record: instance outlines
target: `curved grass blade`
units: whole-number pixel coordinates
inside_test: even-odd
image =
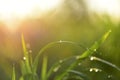
[[[94,56],[93,55],[90,59],[90,60],[94,60],[99,61],[112,67],[119,71],[120,71],[120,68],[117,66],[107,61]]]
[[[50,74],[51,76],[53,72],[57,72],[64,63],[72,59],[75,59],[76,56],[71,56],[73,57],[66,58],[62,60],[60,60],[60,61],[53,64],[53,65],[48,72],[47,76],[49,79],[50,76]]]
[[[111,31],[110,29],[109,31],[104,34],[101,39],[96,42],[87,50],[81,55],[80,55],[76,57],[76,61],[69,66],[68,69],[64,70],[63,73],[62,73],[54,78],[56,79],[54,80],[62,80],[62,79],[68,72],[69,71],[72,69],[79,63],[84,59],[92,55],[95,50],[96,52],[96,48],[97,50],[101,44],[106,40],[109,35]]]
[[[104,34],[101,39],[96,42],[86,51],[81,55],[77,57],[79,58],[77,59],[81,58],[79,59],[84,58],[85,58],[93,54],[93,52],[95,52],[99,47],[107,38],[109,35],[111,31],[110,29],[109,31]]]
[[[84,47],[82,45],[78,45],[77,43],[69,41],[63,41],[59,40],[61,41],[52,42],[43,47],[39,52],[34,61],[33,66],[33,72],[35,73],[36,72],[39,60],[39,59],[41,55],[45,50],[58,44],[64,43],[73,44],[74,45]]]
[[[73,70],[71,70],[67,72],[72,73],[81,77],[82,79],[83,80],[90,80],[87,75],[83,74],[84,73]]]

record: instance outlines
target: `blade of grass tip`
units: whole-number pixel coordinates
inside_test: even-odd
[[[81,55],[77,57],[79,59],[88,57],[94,53],[92,52],[95,52],[99,47],[107,38],[109,35],[111,31],[110,29],[109,31],[104,34],[101,39],[96,42],[86,51]]]
[[[24,56],[25,63],[27,68],[26,68],[28,72],[29,73],[33,72],[31,70],[31,68],[29,60],[29,55],[27,51],[25,40],[23,35],[23,33],[21,37],[22,40],[22,44]]]
[[[67,70],[63,71],[64,72],[59,75],[55,77],[55,80],[62,80],[62,79],[68,72],[69,71],[72,69],[79,63],[84,59],[88,57],[93,54],[94,50],[95,52],[97,48],[98,49],[101,44],[106,40],[109,35],[111,31],[110,29],[109,31],[105,33],[102,37],[103,38],[99,38],[101,39],[99,40],[93,44],[90,48],[83,53],[83,54],[76,57],[76,61],[69,66]]]
[[[44,56],[43,58],[42,69],[41,76],[41,80],[47,80],[47,74],[46,76],[47,68],[47,56]]]
[[[16,80],[16,77],[15,68],[13,64],[13,69],[12,76],[12,80]]]
[[[25,40],[23,35],[22,33],[21,40],[22,38],[21,42],[22,40],[22,45],[24,56],[26,58],[26,62],[28,59],[28,53],[27,52]]]

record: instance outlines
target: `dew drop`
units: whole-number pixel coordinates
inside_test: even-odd
[[[112,32],[112,30],[109,30],[109,32]]]
[[[111,78],[112,78],[112,75],[109,75],[106,77]]]
[[[77,61],[79,58],[80,60],[80,56],[76,56]]]
[[[53,69],[53,72],[57,72],[61,66],[59,64],[59,66]]]
[[[98,72],[99,70],[100,69],[95,69],[95,72]]]
[[[98,50],[94,49],[94,53],[95,52]]]
[[[23,60],[26,60],[26,57],[23,57]]]
[[[89,71],[92,72],[93,70],[91,67]]]
[[[29,50],[29,53],[32,53],[32,50]]]
[[[103,70],[96,68],[90,68],[89,71],[91,72],[95,71],[93,72],[101,72]]]
[[[64,41],[61,40],[58,42],[62,43]]]
[[[93,61],[94,59],[94,57],[90,57],[90,60]]]
[[[63,63],[63,60],[59,60],[59,63]]]

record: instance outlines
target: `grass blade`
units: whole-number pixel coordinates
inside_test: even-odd
[[[81,77],[82,79],[83,80],[90,80],[87,75],[86,75],[81,72],[73,70],[70,70],[69,73],[72,73]]]
[[[104,34],[101,39],[96,42],[87,50],[81,55],[80,55],[76,57],[76,61],[69,66],[68,69],[64,70],[61,74],[55,77],[55,80],[62,80],[62,79],[68,72],[69,71],[72,69],[79,63],[84,59],[88,57],[93,54],[94,50],[95,52],[97,48],[98,49],[101,44],[106,40],[109,35],[111,31],[110,29],[109,31]]]
[[[27,74],[28,73],[26,65],[24,61],[21,61],[20,63],[21,71],[23,76]]]
[[[13,67],[12,78],[12,80],[16,80],[15,68],[13,65]]]
[[[119,71],[120,71],[120,68],[117,66],[107,61],[94,56],[93,56],[89,59],[99,61],[112,67]]]
[[[21,37],[22,41],[22,44],[24,56],[25,64],[27,66],[25,66],[27,70],[27,73],[31,73],[32,72],[29,59],[29,55],[27,51],[25,40],[23,35],[23,33]]]
[[[95,52],[99,47],[107,38],[109,35],[111,31],[110,29],[109,31],[104,34],[101,39],[96,42],[86,51],[81,55],[77,57],[79,58],[77,59],[81,58],[79,59],[88,57],[93,54],[93,52]]]
[[[40,80],[47,80],[47,73],[46,75],[47,69],[47,57],[45,55],[43,58],[42,68],[41,77],[42,79]]]
[[[58,44],[65,43],[74,45],[80,47],[80,46],[83,47],[82,45],[78,45],[77,43],[70,41],[63,41],[59,40],[61,41],[52,42],[43,47],[39,52],[34,61],[33,66],[33,72],[36,72],[39,60],[39,59],[41,55],[45,50]]]

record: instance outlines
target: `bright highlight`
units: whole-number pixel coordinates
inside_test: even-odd
[[[10,24],[13,24],[13,22],[19,19],[22,19],[28,16],[32,16],[33,17],[37,15],[35,14],[39,14],[39,16],[46,11],[50,10],[54,8],[59,4],[61,3],[59,2],[63,0],[0,0],[0,20],[5,21],[3,22],[8,23],[8,27]],[[15,27],[11,27],[9,28],[13,28]]]
[[[87,4],[90,9],[98,13],[106,13],[110,15],[111,16],[116,17],[120,17],[120,1],[118,0],[87,0]]]

